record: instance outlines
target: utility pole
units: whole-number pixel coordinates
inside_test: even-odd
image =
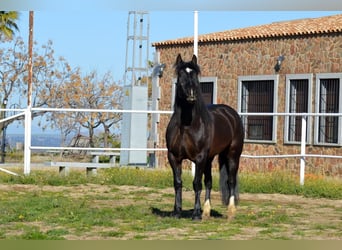
[[[31,101],[32,91],[32,70],[33,66],[32,64],[33,36],[33,27],[34,13],[33,11],[29,11],[29,39],[28,44],[29,42],[28,49],[29,58],[28,65],[28,89],[27,104],[27,108],[25,114],[25,136],[24,157],[24,174],[26,175],[30,174],[31,154],[31,122],[32,116],[31,111],[32,105]]]
[[[29,11],[29,32],[28,51],[29,55],[28,68],[28,98],[27,103],[28,107],[31,107],[32,85],[32,59],[33,41],[33,25],[34,13],[33,11]]]
[[[1,141],[1,159],[0,163],[5,163],[6,147],[6,128],[7,126],[4,121],[0,125],[1,132],[2,136]],[[5,97],[1,106],[1,108],[6,109],[7,105],[7,97]],[[0,112],[1,113],[0,120],[2,120],[6,118],[6,111],[4,110]]]

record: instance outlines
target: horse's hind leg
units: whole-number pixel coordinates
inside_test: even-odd
[[[222,198],[222,203],[228,206],[227,211],[228,219],[234,218],[236,211],[236,205],[238,201],[238,190],[237,179],[239,163],[239,157],[229,156],[229,153],[223,152],[219,155],[220,173],[220,186]]]
[[[212,180],[211,165],[212,159],[209,159],[207,162],[204,174],[204,182],[206,190],[205,195],[205,200],[203,208],[202,217],[205,218],[210,218],[211,204],[210,198],[212,186]]]
[[[228,173],[228,187],[229,191],[228,210],[228,219],[230,219],[234,217],[236,212],[236,206],[235,206],[238,201],[239,197],[238,188],[238,183],[237,179],[238,177],[239,157],[229,157],[228,160],[228,169],[227,167]]]
[[[221,193],[222,203],[224,205],[228,205],[229,200],[229,196],[228,177],[228,165],[227,154],[226,152],[222,152],[219,156],[219,169],[220,173],[219,180],[219,184]]]

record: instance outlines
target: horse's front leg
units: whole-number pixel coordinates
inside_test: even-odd
[[[196,162],[196,167],[195,176],[193,182],[193,187],[195,194],[195,202],[194,209],[192,217],[193,220],[202,220],[201,207],[200,197],[202,189],[202,180],[203,172],[205,165],[203,162],[198,162],[197,164]]]
[[[181,165],[182,161],[175,158],[173,154],[169,152],[168,155],[168,159],[172,168],[173,174],[174,186],[175,194],[174,211],[173,213],[174,217],[179,218],[181,217],[182,207],[182,178],[181,180],[182,169]]]
[[[211,165],[212,159],[208,159],[205,170],[204,175],[204,182],[206,191],[205,194],[205,201],[204,203],[202,216],[205,218],[209,218],[210,217],[211,205],[211,200],[210,200],[212,185],[212,180]]]

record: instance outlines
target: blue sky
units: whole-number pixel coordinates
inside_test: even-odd
[[[56,56],[63,56],[74,67],[80,67],[85,73],[95,69],[100,73],[111,71],[114,78],[117,82],[122,81],[125,68],[125,58],[128,12],[128,10],[104,10],[102,9],[94,11],[88,9],[84,10],[35,10],[34,15],[34,40],[38,42],[38,46],[47,43],[48,40],[52,40]],[[337,11],[211,11],[199,10],[198,15],[199,26],[198,26],[199,34],[205,34],[220,31],[264,24],[281,21],[305,18],[311,18],[342,13]],[[189,10],[177,11],[158,11],[149,11],[150,27],[150,43],[165,40],[191,36],[193,35],[193,11]],[[20,19],[18,23],[20,31],[17,35],[23,37],[27,42],[28,36],[28,11],[20,11]],[[41,129],[35,126],[32,131],[34,133],[40,133]],[[15,133],[17,127],[10,127],[8,133]],[[152,55],[155,49],[150,46],[150,60],[153,60]]]
[[[128,11],[104,11],[106,10],[92,11],[88,10],[82,11],[58,11],[54,10],[42,11],[37,10],[34,14],[34,40],[41,45],[52,39],[56,56],[64,56],[70,64],[75,67],[80,67],[83,71],[88,72],[92,70],[96,70],[101,73],[111,71],[116,81],[122,80],[125,68],[125,56],[127,29]],[[342,12],[304,11],[198,11],[199,26],[198,24],[199,34],[204,34],[213,32],[233,29],[270,23],[280,21],[305,18],[317,17],[336,14]],[[193,36],[193,11],[149,11],[150,27],[150,43],[165,40],[189,36]],[[28,11],[21,12],[19,24],[20,32],[18,35],[27,40],[28,32]],[[152,55],[155,49],[150,46],[150,60],[153,60]]]

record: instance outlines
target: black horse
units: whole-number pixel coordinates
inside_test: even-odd
[[[184,62],[179,54],[175,66],[177,77],[174,107],[174,112],[168,125],[166,133],[166,140],[168,151],[168,159],[171,165],[173,173],[175,194],[174,216],[178,218],[181,216],[182,206],[182,161],[187,158],[196,164],[195,173],[193,182],[193,186],[195,193],[195,203],[192,217],[195,221],[202,219],[200,196],[202,188],[202,178],[204,173],[204,180],[206,191],[203,212],[203,217],[210,217],[210,194],[212,187],[211,163],[215,155],[219,154],[220,182],[220,186],[223,204],[228,205],[228,218],[232,218],[236,211],[235,205],[238,201],[238,191],[237,180],[239,161],[243,146],[243,140],[244,134],[241,120],[237,112],[229,106],[223,104],[206,106],[201,94],[199,78],[200,69],[197,63],[197,58],[194,54],[190,62]]]

